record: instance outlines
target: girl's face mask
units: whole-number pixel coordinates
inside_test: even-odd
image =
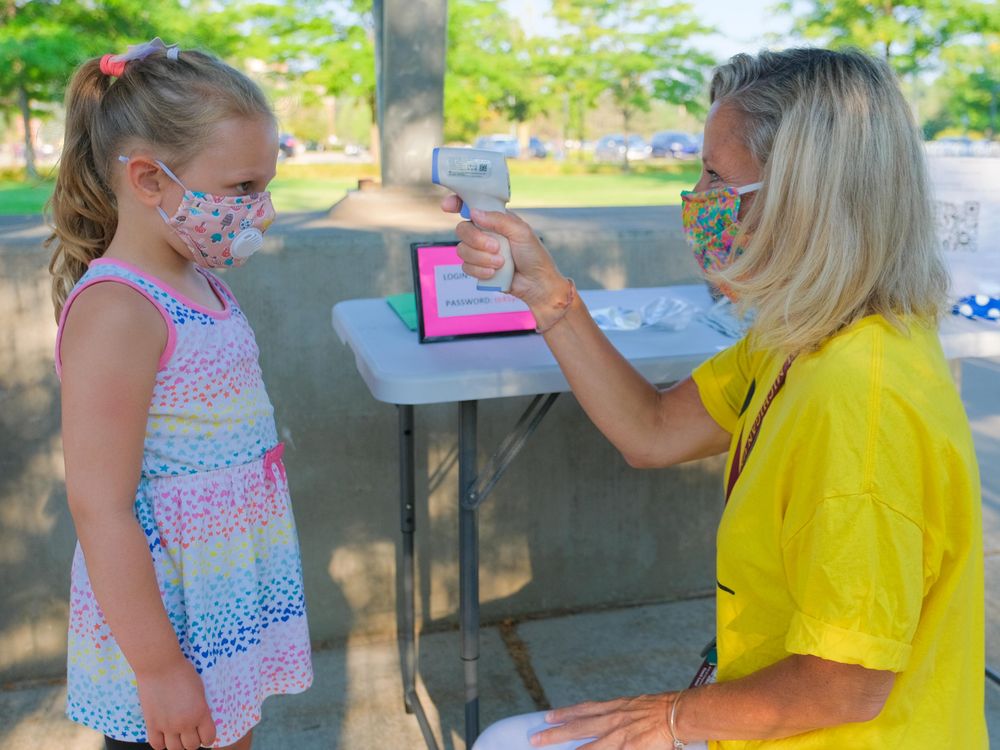
[[[698,192],[686,191],[681,192],[683,229],[699,267],[704,271],[726,268],[742,251],[741,247],[732,247],[740,229],[738,218],[742,194],[758,191],[763,185],[759,182],[737,188],[731,187]]]
[[[219,196],[187,189],[165,164],[158,160],[157,164],[165,174],[185,190],[174,216],[170,218],[162,208],[156,207],[165,223],[173,229],[190,251],[195,264],[207,268],[241,267],[248,258],[263,246],[263,233],[275,219],[275,213],[269,191],[241,196]],[[127,162],[129,157],[119,156],[120,161]]]

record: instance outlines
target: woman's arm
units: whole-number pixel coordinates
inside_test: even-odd
[[[572,739],[597,737],[594,748],[615,748],[619,750],[664,750],[673,746],[667,722],[673,703],[681,695],[675,718],[677,737],[685,742],[728,739],[748,740],[781,738],[843,724],[869,721],[880,713],[894,684],[894,673],[834,662],[812,656],[794,655],[741,679],[704,686],[679,693],[667,693],[596,703],[585,703],[552,711],[545,717],[548,722],[562,725],[536,734],[532,739],[532,745],[542,746]]]
[[[647,468],[666,466],[723,452],[729,447],[730,437],[706,412],[693,381],[689,378],[663,391],[648,383],[610,343],[577,296],[565,311],[557,306],[568,297],[569,285],[529,226],[514,214],[475,211],[477,225],[508,237],[517,270],[510,291],[529,305],[573,391],[589,417],[633,466]],[[480,279],[489,279],[501,262],[496,241],[468,221],[459,225],[456,231],[461,242],[458,249],[466,273]],[[457,211],[461,203],[452,195],[442,204],[446,211]]]
[[[68,313],[61,341],[63,437],[68,500],[94,593],[116,640],[137,678],[151,746],[165,747],[171,735],[180,737],[184,746],[210,745],[216,735],[199,676],[183,654],[162,602],[146,537],[134,514],[133,507],[140,474],[146,425],[158,363],[166,342],[166,330],[159,312],[136,292],[118,283],[99,283],[81,293]]]

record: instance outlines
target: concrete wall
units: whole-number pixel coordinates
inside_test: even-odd
[[[331,306],[344,299],[381,296],[411,289],[409,241],[446,239],[445,229],[361,231],[312,215],[284,216],[269,234],[268,245],[246,268],[226,274],[257,332],[263,369],[281,433],[287,443],[286,460],[302,548],[312,637],[317,644],[363,635],[389,637],[395,633],[395,581],[399,533],[395,407],[373,400],[356,371],[351,352],[337,340],[330,323]],[[562,396],[481,511],[481,585],[484,619],[683,597],[714,589],[714,528],[722,503],[720,458],[662,471],[631,470],[587,419],[571,395]],[[0,681],[55,676],[63,672],[69,567],[75,536],[65,502],[59,429],[59,395],[51,357],[55,330],[48,295],[47,258],[38,221],[7,220],[0,223],[0,589]],[[698,273],[681,240],[677,208],[523,211],[540,231],[565,272],[582,288],[645,286],[696,281]],[[424,628],[452,625],[458,600],[456,490],[457,406],[441,405],[416,408],[418,620]],[[481,457],[484,461],[519,415],[529,399],[483,401],[479,416]]]

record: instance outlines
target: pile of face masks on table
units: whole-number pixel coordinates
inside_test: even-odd
[[[684,330],[698,311],[697,307],[677,298],[659,297],[647,303],[637,310],[615,306],[590,310],[591,315],[601,330],[627,331],[636,330],[642,327],[656,327],[664,330],[675,331]]]
[[[590,312],[598,327],[606,331],[633,331],[647,326],[669,331],[679,331],[684,329],[696,318],[728,337],[739,338],[745,333],[749,325],[749,321],[737,318],[732,311],[733,306],[728,299],[723,298],[712,306],[706,313],[697,306],[676,298],[658,297],[645,304],[639,309],[629,309],[617,306],[595,309]]]

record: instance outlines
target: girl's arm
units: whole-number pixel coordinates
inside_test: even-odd
[[[716,739],[756,740],[781,738],[842,724],[868,721],[880,714],[894,683],[894,673],[834,662],[812,656],[794,655],[739,680],[703,686],[684,692],[677,706],[675,726],[678,738],[686,742]],[[672,747],[668,718],[679,693],[664,693],[597,703],[585,703],[552,711],[546,717],[546,721],[562,725],[534,735],[532,744],[539,747],[574,738],[597,737],[596,747],[613,747],[622,750],[665,750]]]
[[[666,466],[723,452],[729,447],[730,437],[706,412],[694,383],[689,377],[666,390],[659,390],[638,373],[599,329],[576,294],[569,308],[560,307],[569,297],[569,285],[529,226],[514,214],[473,211],[476,224],[509,238],[516,269],[511,292],[529,305],[551,349],[575,395],[593,422],[633,466],[647,468]],[[479,279],[490,279],[501,261],[496,241],[468,222],[460,224],[456,231],[461,243],[458,248],[465,272]],[[446,211],[457,211],[461,205],[456,196],[449,196],[442,205]]]
[[[135,517],[133,507],[140,474],[146,425],[158,364],[168,336],[160,314],[145,298],[122,284],[104,282],[82,291],[68,312],[61,341],[62,379],[62,421],[68,500],[94,593],[116,640],[134,672],[152,747],[209,745],[215,740],[215,730],[200,678],[183,654],[162,602],[146,537]]]

